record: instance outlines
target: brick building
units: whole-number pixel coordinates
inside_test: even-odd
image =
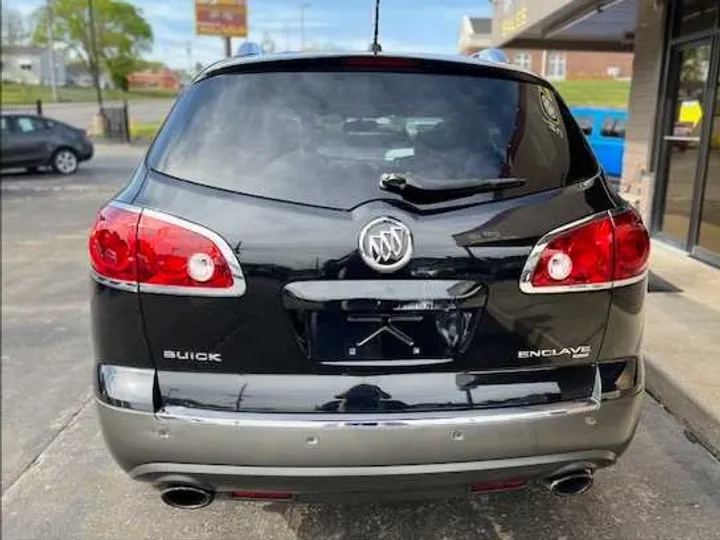
[[[625,52],[595,52],[567,50],[563,51],[531,48],[503,48],[510,61],[519,66],[555,80],[600,79],[629,79],[632,72],[633,54]],[[486,18],[464,17],[461,26],[459,49],[461,53],[469,55],[479,50],[492,46],[492,19]]]
[[[128,76],[128,83],[130,88],[153,88],[171,90],[179,90],[182,84],[182,79],[178,74],[168,68],[161,68],[159,69],[150,69],[133,73]]]

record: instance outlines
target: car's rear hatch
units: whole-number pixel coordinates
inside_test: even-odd
[[[148,155],[148,176],[132,204],[191,222],[219,235],[238,259],[244,279],[244,294],[228,296],[140,291],[145,330],[156,367],[163,404],[250,411],[295,412],[463,408],[508,403],[537,403],[588,395],[592,391],[594,363],[603,339],[611,293],[607,290],[554,295],[525,294],[519,287],[522,269],[538,239],[552,229],[610,209],[613,205],[582,135],[553,91],[532,78],[500,67],[379,57],[339,58],[324,61],[292,60],[235,66],[191,86],[177,104]],[[380,184],[389,174],[422,188],[402,190]],[[407,129],[417,118],[434,118],[434,124],[423,130]],[[542,367],[554,370],[521,376],[516,371]],[[402,262],[391,270],[383,263]],[[463,190],[450,189],[465,181]]]

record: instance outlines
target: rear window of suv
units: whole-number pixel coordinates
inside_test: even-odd
[[[378,188],[381,174],[391,172],[409,174],[435,180],[478,178],[525,178],[523,187],[504,190],[502,195],[510,197],[558,187],[594,174],[594,162],[577,128],[547,87],[512,79],[428,73],[355,71],[282,72],[215,75],[194,85],[185,92],[155,141],[147,162],[154,169],[172,177],[225,190],[293,202],[348,209],[373,199],[396,197]],[[498,194],[486,194],[497,201]]]

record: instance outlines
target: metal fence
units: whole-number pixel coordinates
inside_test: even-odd
[[[129,124],[128,105],[125,101],[121,106],[109,107],[103,107],[105,121],[104,138],[111,140],[116,140],[122,142],[130,142],[130,137]]]
[[[104,106],[101,108],[103,119],[103,131],[102,135],[97,134],[95,137],[110,141],[129,142],[130,139],[128,103],[124,102],[120,105]],[[43,115],[43,104],[42,100],[38,99],[34,103],[2,105],[2,112],[25,114]]]
[[[43,105],[42,100],[38,99],[34,103],[18,104],[7,105],[3,104],[2,107],[2,112],[7,112],[31,114],[43,115]]]

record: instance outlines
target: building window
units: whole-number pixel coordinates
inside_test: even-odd
[[[711,29],[717,25],[720,15],[717,0],[682,0],[676,3],[676,9],[674,34],[677,36],[682,36]]]
[[[566,77],[566,58],[564,53],[551,53],[548,57],[547,78],[564,80]]]
[[[519,67],[526,70],[531,70],[531,57],[529,53],[525,52],[520,52],[515,54],[514,59],[514,64]]]

